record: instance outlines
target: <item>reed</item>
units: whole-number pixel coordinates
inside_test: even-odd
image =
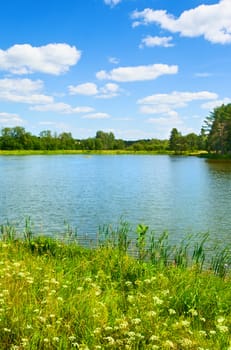
[[[199,235],[201,240],[195,241],[195,237],[185,239],[177,246],[170,245],[167,232],[158,237],[143,224],[134,230],[134,245],[131,237],[132,231],[130,225],[123,223],[116,228],[104,226],[101,230],[101,240],[94,249],[81,247],[76,240],[65,238],[58,240],[49,237],[37,236],[33,231],[33,225],[27,222],[26,227],[21,233],[8,224],[1,226],[0,255],[0,350],[81,349],[129,349],[134,350],[141,349],[183,349],[201,350],[210,349],[231,349],[231,300],[230,251],[229,247],[219,250],[218,246],[211,258],[206,256],[206,243],[209,235]],[[132,257],[134,246],[139,251]]]

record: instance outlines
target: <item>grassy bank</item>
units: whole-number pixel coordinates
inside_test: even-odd
[[[33,237],[28,225],[24,231],[24,239],[15,239],[14,230],[11,226],[1,226],[2,238],[0,242],[0,348],[9,350],[24,349],[135,349],[196,349],[200,350],[231,349],[231,290],[230,285],[231,279],[228,273],[219,273],[219,269],[214,268],[202,269],[203,253],[203,242],[195,245],[190,266],[185,263],[187,247],[182,245],[178,247],[178,258],[171,262],[167,258],[164,237],[153,240],[152,255],[147,256],[145,245],[146,226],[140,224],[137,228],[137,258],[132,257],[127,253],[129,244],[124,226],[116,237],[110,233],[106,240],[101,240],[95,249],[84,248],[75,243],[67,243],[43,237]],[[217,265],[223,265],[224,261],[217,258]]]
[[[87,150],[32,150],[0,150],[0,156],[10,156],[14,155],[18,156],[33,155],[66,155],[64,154],[71,155],[107,155],[125,155],[129,154],[134,155],[175,155],[196,156],[203,155],[206,153],[202,151],[189,152],[189,151],[180,152],[176,154],[175,152],[171,151],[149,151],[119,150]]]

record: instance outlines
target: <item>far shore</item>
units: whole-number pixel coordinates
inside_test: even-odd
[[[172,151],[148,151],[142,150],[144,151],[124,150],[0,150],[0,156],[5,156],[16,155],[20,156],[29,155],[66,155],[64,154],[71,155],[107,155],[176,155],[195,156],[199,156],[207,154],[207,152],[205,151],[197,151],[191,152],[187,151],[178,153],[176,153]]]

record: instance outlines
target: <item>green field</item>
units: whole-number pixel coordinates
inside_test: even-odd
[[[47,237],[34,237],[28,224],[24,231],[22,238],[16,240],[14,227],[2,225],[0,247],[0,349],[68,349],[170,349],[231,350],[231,280],[229,267],[230,259],[230,250],[226,249],[220,252],[215,252],[210,264],[205,262],[204,249],[205,238],[195,245],[190,256],[187,244],[172,248],[167,245],[166,233],[158,238],[152,237],[152,245],[147,249],[145,242],[146,226],[140,224],[137,228],[137,238],[133,249],[126,234],[126,225],[122,225],[116,237],[112,231],[106,240],[99,240],[97,246],[90,248],[83,248],[76,242],[57,241]]]

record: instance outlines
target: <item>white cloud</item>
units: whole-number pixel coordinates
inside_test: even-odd
[[[193,92],[181,92],[175,91],[169,94],[157,94],[146,97],[137,101],[137,103],[141,105],[140,112],[146,114],[163,114],[171,116],[177,115],[175,109],[186,107],[189,102],[201,100],[214,100],[218,97],[216,93],[211,92],[207,91]]]
[[[35,80],[35,81],[28,79],[0,79],[0,100],[4,101],[24,103],[28,104],[32,104],[37,103],[35,104],[52,103],[53,101],[53,97],[41,94],[40,92],[43,87],[43,82],[40,80]]]
[[[0,112],[0,124],[5,126],[11,127],[9,126],[21,125],[23,122],[23,118],[22,120],[18,114],[7,113],[5,112]]]
[[[98,98],[110,98],[118,96],[120,89],[118,85],[113,83],[108,83],[101,87],[97,87],[97,85],[93,83],[86,83],[75,86],[72,85],[68,87],[71,95],[79,94],[89,96],[94,96]]]
[[[173,38],[170,36],[166,37],[154,36],[148,36],[143,39],[142,40],[140,47],[143,48],[144,46],[151,47],[159,46],[166,47],[171,47],[175,45],[172,43],[171,42]]]
[[[54,103],[42,105],[37,105],[30,108],[30,109],[34,111],[45,112],[55,112],[63,114],[71,114],[84,113],[88,113],[94,111],[94,109],[90,107],[86,106],[73,107],[68,104],[60,102],[58,103]]]
[[[14,74],[29,74],[37,72],[40,72],[54,75],[58,75],[65,72],[69,70],[70,67],[76,64],[79,60],[81,56],[81,52],[74,46],[70,46],[64,43],[53,43],[45,46],[33,47],[29,44],[15,45],[6,50],[0,50],[0,70],[7,71]]]
[[[212,76],[212,74],[211,73],[203,72],[199,72],[194,74],[196,75],[194,76],[201,78],[206,78]]]
[[[99,95],[95,96],[98,98],[103,98],[105,99],[115,97],[119,95],[120,89],[118,85],[113,83],[107,83],[107,84],[99,89]]]
[[[178,71],[178,66],[174,65],[170,66],[165,64],[154,64],[152,65],[128,67],[121,67],[114,69],[109,72],[103,71],[105,70],[99,71],[96,75],[96,77],[101,80],[106,79],[115,81],[120,82],[129,82],[138,81],[153,80],[157,78],[162,75],[171,74],[176,74]]]
[[[69,89],[70,94],[73,95],[78,94],[85,95],[89,96],[98,94],[98,90],[97,85],[93,83],[88,82],[86,83],[75,86],[71,85],[68,87]]]
[[[107,5],[109,5],[113,7],[114,6],[115,6],[121,2],[121,0],[104,0],[104,3]]]
[[[223,99],[218,99],[214,101],[210,101],[206,103],[202,104],[201,108],[206,109],[212,110],[217,107],[221,106],[223,104],[227,104],[231,103],[231,98],[225,98]]]
[[[115,57],[109,57],[108,61],[110,62],[108,63],[117,64],[121,61],[117,58]]]
[[[177,113],[175,115],[164,117],[163,116],[155,118],[148,118],[147,122],[155,126],[155,131],[156,137],[168,139],[170,135],[171,130],[176,127],[176,128],[180,128],[180,130],[183,134],[187,134],[193,132],[194,132],[194,130],[185,126],[184,122]]]
[[[99,112],[97,113],[93,113],[85,115],[81,118],[85,119],[106,119],[110,118],[110,115],[106,113]]]
[[[182,36],[189,37],[195,37],[202,36],[207,40],[213,43],[226,44],[231,42],[231,11],[230,0],[220,0],[217,4],[207,5],[203,4],[195,8],[185,11],[177,18],[163,10],[155,10],[147,8],[142,11],[133,11],[132,17],[135,21],[133,24],[134,27],[141,24],[158,24],[161,28],[169,31],[173,33],[179,32]]]

